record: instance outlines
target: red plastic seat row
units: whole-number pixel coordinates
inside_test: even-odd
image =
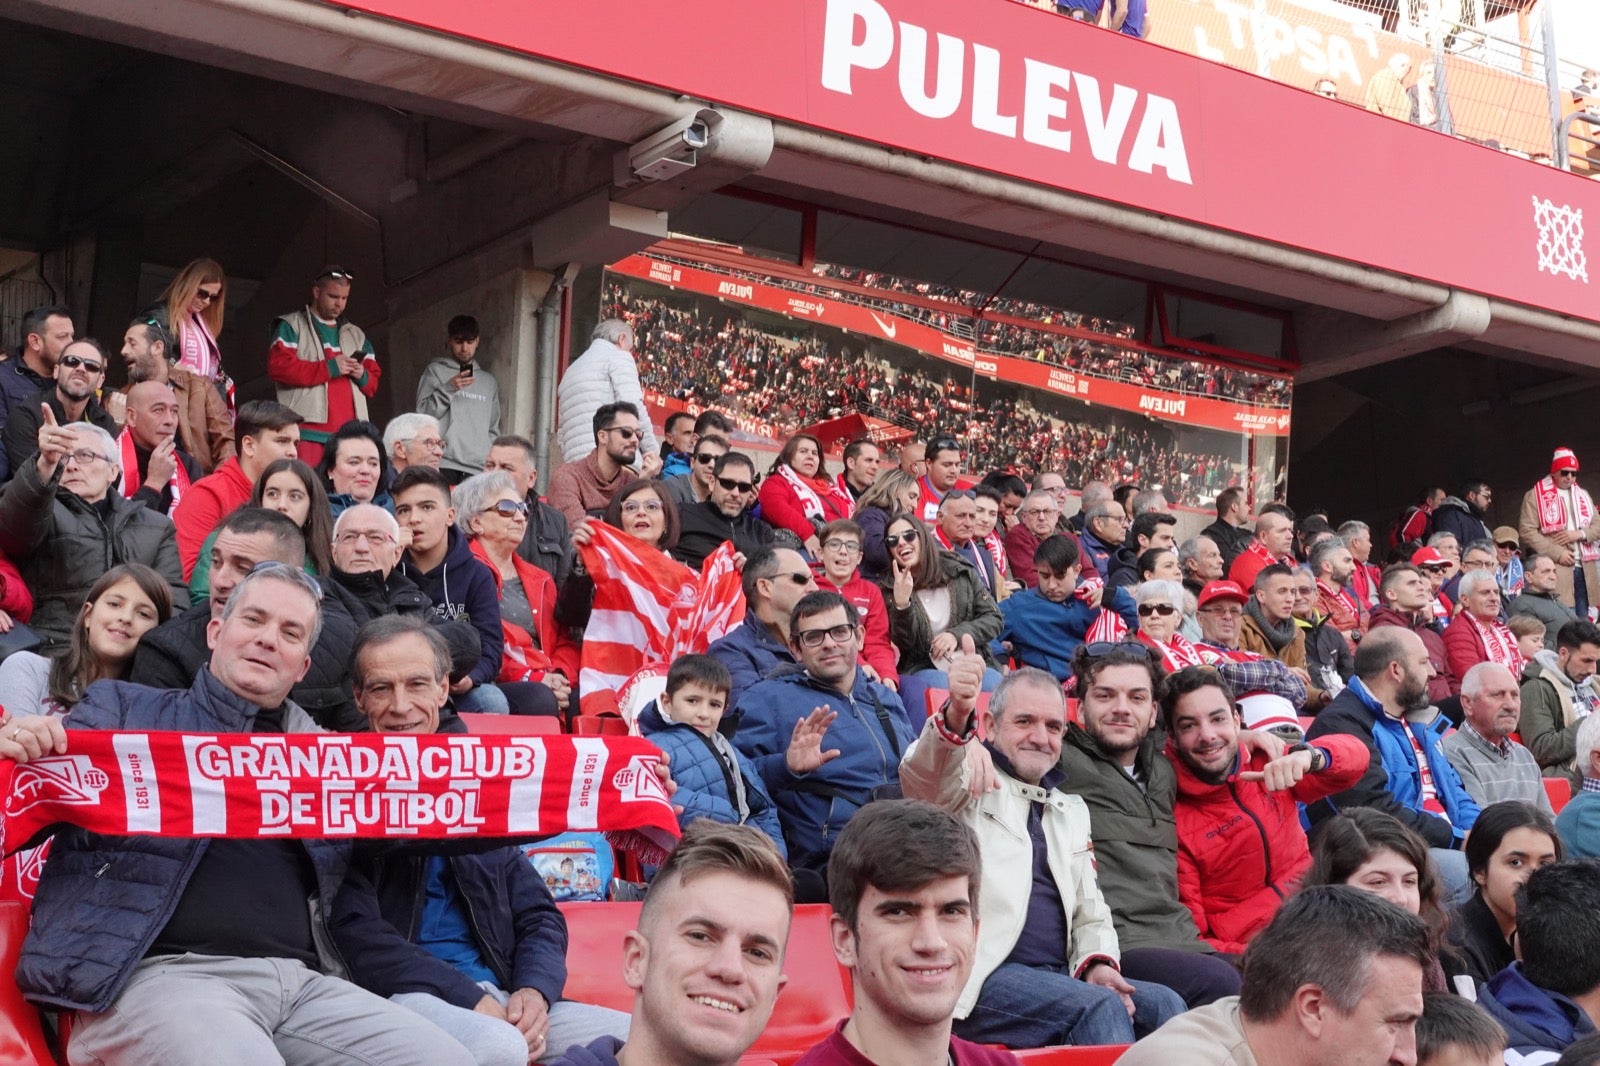
[[[1014,1051],[1015,1056],[1023,1062],[1043,1066],[1112,1066],[1130,1045],[1107,1045],[1109,1046],[1055,1047]]]

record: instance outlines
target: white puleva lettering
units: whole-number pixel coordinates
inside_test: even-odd
[[[855,72],[883,71],[896,59],[897,90],[907,107],[918,115],[938,120],[953,119],[967,102],[966,59],[970,48],[972,76],[968,120],[976,130],[1066,153],[1072,152],[1074,132],[1081,131],[1095,161],[1151,175],[1159,169],[1170,181],[1193,184],[1177,105],[1172,99],[1113,82],[1106,91],[1098,78],[1026,56],[1008,56],[995,48],[893,18],[879,0],[827,0],[820,80],[823,89],[847,95],[856,93]],[[1021,116],[1002,112],[1001,97],[1021,100]]]

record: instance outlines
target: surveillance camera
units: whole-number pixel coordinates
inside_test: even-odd
[[[669,180],[696,166],[699,151],[708,147],[721,118],[715,111],[703,109],[676,122],[627,150],[627,171],[633,182],[641,181],[654,182]]]

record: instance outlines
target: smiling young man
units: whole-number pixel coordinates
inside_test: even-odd
[[[851,973],[855,1008],[830,1036],[802,1056],[796,1066],[904,1066],[917,1063],[977,1066],[1016,1063],[1011,1053],[984,1047],[951,1035],[951,1015],[972,971],[978,936],[977,910],[981,871],[978,843],[970,830],[953,816],[927,803],[903,800],[875,802],[855,816],[839,838],[828,872],[834,954]]]

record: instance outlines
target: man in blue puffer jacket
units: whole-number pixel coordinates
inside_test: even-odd
[[[997,659],[1006,659],[1005,643],[1011,645],[1009,654],[1023,664],[1045,670],[1064,683],[1070,677],[1073,656],[1104,607],[1119,615],[1130,631],[1137,628],[1136,606],[1128,589],[1102,586],[1099,595],[1080,594],[1081,554],[1075,537],[1055,534],[1044,539],[1032,554],[1038,577],[1038,586],[1009,597],[999,604],[1005,626],[991,647]]]
[[[750,554],[741,573],[741,583],[747,606],[744,623],[710,645],[706,652],[729,669],[732,685],[727,704],[736,712],[744,693],[782,666],[794,666],[796,659],[789,645],[789,626],[792,610],[803,595],[818,588],[813,574],[801,553],[787,548],[767,548]],[[736,728],[736,717],[728,724]]]
[[[870,799],[873,789],[898,782],[899,759],[916,737],[899,697],[890,689],[867,678],[856,665],[863,633],[858,613],[836,591],[810,592],[795,605],[789,626],[790,647],[800,661],[800,668],[754,685],[739,701],[740,724],[733,743],[750,758],[777,804],[792,868],[819,870],[825,866],[835,838],[852,815]],[[790,752],[796,747],[815,750],[815,756],[796,763]]]

